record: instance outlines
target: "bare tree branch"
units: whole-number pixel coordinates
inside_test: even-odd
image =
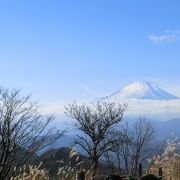
[[[54,119],[53,115],[44,116],[39,113],[37,104],[30,101],[30,96],[22,97],[19,90],[7,90],[1,89],[0,92],[0,179],[7,179],[13,173],[13,169],[15,166],[17,170],[32,156],[43,148],[51,144],[64,133],[61,131],[54,131],[54,128],[50,128],[49,126]]]
[[[122,117],[125,111],[126,107],[126,105],[122,105],[120,104],[116,105],[113,103],[107,103],[103,102],[103,103],[98,102],[92,106],[80,105],[76,105],[78,104],[74,103],[65,108],[65,113],[70,117],[76,120],[75,123],[75,127],[84,135],[78,135],[76,140],[75,142],[86,152],[87,156],[92,162],[92,168],[91,166],[93,176],[95,175],[98,164],[99,159],[102,155],[105,152],[110,150],[114,142],[118,140],[116,136],[114,136],[115,128],[114,128],[118,123],[122,121]]]

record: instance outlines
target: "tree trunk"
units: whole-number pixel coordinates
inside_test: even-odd
[[[91,167],[92,171],[92,176],[93,178],[96,174],[96,173],[98,166],[98,160],[99,159],[95,158],[93,160],[92,169]]]
[[[136,161],[135,159],[135,165],[133,175],[137,175],[138,165],[139,164],[137,159]]]
[[[118,161],[117,166],[118,164],[119,173],[121,173],[121,159],[118,153],[116,153],[117,161]]]

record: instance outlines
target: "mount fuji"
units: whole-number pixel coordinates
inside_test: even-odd
[[[180,98],[160,88],[156,85],[154,83],[146,82],[134,82],[132,83],[121,90],[114,93],[108,96],[102,97],[98,99],[97,99],[93,102],[106,102],[121,103],[129,105],[126,111],[126,115],[131,116],[146,116],[153,119],[159,119],[166,120],[170,119],[179,118],[180,116]]]
[[[147,82],[133,82],[133,83],[127,86],[121,90],[114,93],[109,96],[104,97],[99,100],[105,100],[116,101],[124,99],[129,99],[146,100],[176,100],[180,99],[180,98],[167,92],[163,90],[153,83]]]

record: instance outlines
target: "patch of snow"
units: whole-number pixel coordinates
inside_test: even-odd
[[[146,82],[134,82],[126,87],[120,91],[118,91],[115,93],[107,97],[101,98],[104,100],[106,99],[114,101],[114,100],[129,99],[143,99],[160,100],[171,100],[180,99],[180,98],[165,91],[159,88],[159,87],[152,83]]]

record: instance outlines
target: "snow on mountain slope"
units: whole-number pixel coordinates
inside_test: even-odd
[[[156,86],[155,84],[147,82],[134,82],[126,87],[120,91],[118,91],[112,95],[97,99],[96,102],[99,101],[111,102],[120,103],[124,103],[128,105],[128,107],[126,111],[126,115],[135,116],[146,116],[151,118],[167,120],[168,119],[180,117],[180,98],[165,91]]]
[[[171,100],[180,99],[180,98],[173,95],[161,89],[157,86],[155,84],[147,82],[135,82],[122,89],[122,90],[115,93],[111,95],[104,98],[102,99],[117,100],[115,101],[122,99],[142,99],[159,100]]]

